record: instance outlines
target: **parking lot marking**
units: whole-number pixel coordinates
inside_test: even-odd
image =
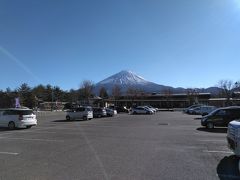
[[[47,133],[50,134],[56,134],[57,132],[41,131],[28,131],[24,132],[21,133],[30,133],[43,134]]]
[[[85,140],[85,141],[92,152],[95,158],[98,163],[99,167],[100,167],[105,178],[105,180],[109,180],[109,177],[101,160],[98,154],[92,145],[90,141],[83,130],[81,128],[81,131],[80,131]]]
[[[0,137],[0,139],[14,140],[18,140],[31,141],[36,141],[51,142],[65,142],[62,140],[57,140],[43,139],[36,139],[22,138],[16,138],[4,137]]]
[[[20,153],[7,152],[0,152],[0,154],[15,155],[18,155]]]
[[[233,154],[233,152],[229,151],[213,151],[205,150],[202,152],[207,153],[222,153],[229,154]]]
[[[222,140],[216,139],[218,140],[214,139],[211,139],[207,140],[200,140],[198,141],[205,142],[226,142],[226,140]]]
[[[1,133],[0,136],[6,135],[10,135],[14,133]]]

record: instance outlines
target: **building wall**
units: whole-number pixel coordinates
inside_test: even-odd
[[[200,94],[197,96],[189,98],[187,94],[177,94],[170,96],[158,95],[138,96],[131,97],[129,96],[122,96],[116,99],[108,99],[104,100],[106,103],[110,104],[114,104],[117,106],[125,106],[129,108],[129,107],[143,105],[149,105],[160,108],[184,108],[189,106],[195,103],[199,103],[207,105],[209,104],[210,93],[202,93],[204,94]]]

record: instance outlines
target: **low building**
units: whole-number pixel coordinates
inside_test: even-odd
[[[142,105],[149,105],[160,108],[183,108],[187,107],[192,104],[197,103],[199,103],[207,105],[209,104],[209,100],[211,97],[211,93],[198,93],[190,95],[186,93],[178,94],[167,94],[169,95],[163,94],[158,94],[154,93],[152,94],[148,94],[130,95],[122,96],[115,98],[111,98],[103,100],[108,104],[114,104],[117,106],[124,106],[128,107]]]

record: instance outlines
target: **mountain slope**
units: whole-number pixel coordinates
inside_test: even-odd
[[[142,77],[130,71],[122,70],[124,71],[122,71],[111,76],[101,81],[95,85],[94,92],[97,95],[99,95],[99,90],[103,87],[106,89],[108,94],[110,95],[112,94],[112,90],[116,85],[120,87],[122,95],[123,94],[125,94],[129,88],[140,90],[149,93],[154,93],[152,92],[161,93],[165,94],[164,93],[165,90],[170,90],[172,94],[173,93],[186,93],[187,91],[188,90],[180,87],[179,88],[175,88],[168,86],[160,85],[146,80]],[[221,89],[217,87],[208,87],[210,88],[202,89],[196,88],[197,91],[202,93],[206,93],[217,94],[221,91]]]
[[[118,85],[121,89],[121,92],[124,93],[130,88],[141,90],[147,92],[158,92],[163,90],[164,89],[171,88],[171,87],[160,85],[157,84],[146,80],[140,76],[130,71],[128,71],[124,70],[105,79],[96,84],[95,88],[95,92],[98,94],[100,88],[103,87],[107,90],[108,94],[111,94],[111,92],[114,86]]]

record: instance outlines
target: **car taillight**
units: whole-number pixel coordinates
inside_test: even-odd
[[[19,120],[23,120],[23,115],[19,115]]]

